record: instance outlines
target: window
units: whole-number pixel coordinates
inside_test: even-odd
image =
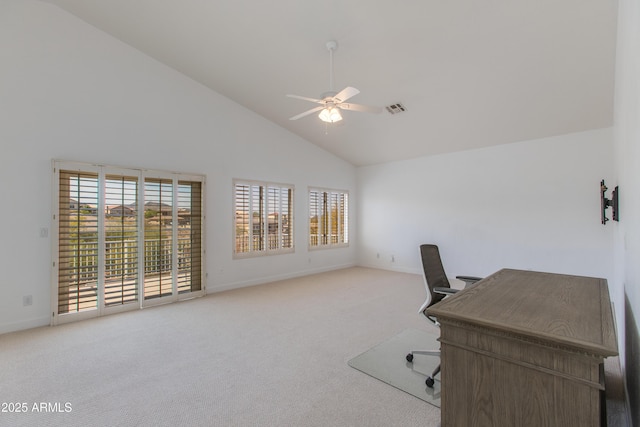
[[[54,254],[55,299],[54,324],[65,318],[89,317],[203,294],[203,192],[204,176],[127,169],[70,162],[54,161],[55,196],[54,201],[54,227],[57,239]]]
[[[290,185],[251,182],[235,180],[234,185],[234,233],[235,237],[234,254],[238,256],[250,256],[293,252],[293,195],[294,187]]]
[[[316,189],[311,188],[309,191],[309,244],[310,248],[322,248],[348,245],[349,240],[348,229],[348,192],[344,191]]]

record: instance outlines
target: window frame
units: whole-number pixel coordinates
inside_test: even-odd
[[[232,219],[233,223],[232,244],[232,259],[239,259],[295,253],[295,186],[291,184],[242,179],[232,179]],[[248,186],[247,203],[248,217],[251,217],[251,211],[255,214],[256,210],[252,209],[255,195],[252,190],[257,187],[262,189],[263,195],[259,202],[258,212],[260,216],[261,248],[255,249],[253,239],[255,226],[248,218],[245,225],[248,231],[246,247],[248,251],[238,252],[239,239],[245,238],[238,235],[238,186]],[[291,246],[283,247],[283,229],[282,198],[279,199],[276,248],[270,248],[270,223],[269,219],[270,211],[269,201],[270,189],[276,189],[280,192],[288,191],[288,241]]]
[[[206,282],[205,201],[206,176],[198,174],[173,172],[114,166],[62,160],[52,160],[52,222],[51,231],[52,262],[51,281],[52,297],[51,304],[53,325],[90,318],[203,296],[206,292]],[[147,180],[161,178],[172,182],[172,217],[178,219],[179,202],[177,197],[180,183],[199,183],[199,197],[196,201],[199,205],[199,236],[193,236],[194,241],[198,241],[199,247],[191,255],[190,261],[199,261],[198,277],[193,278],[200,288],[193,291],[177,292],[180,285],[178,278],[179,246],[178,235],[179,221],[175,221],[170,225],[172,237],[171,255],[172,287],[171,295],[160,298],[146,299],[145,278],[145,185]],[[63,173],[96,174],[98,190],[96,212],[98,227],[98,253],[96,287],[97,296],[96,306],[86,309],[67,312],[59,312],[60,264],[61,260],[60,245],[62,239],[60,227],[61,177]],[[114,177],[136,178],[135,217],[137,253],[136,265],[137,271],[135,299],[121,304],[111,305],[105,303],[105,293],[108,287],[105,273],[109,260],[106,254],[109,241],[106,236],[107,231],[106,218],[109,215],[106,210],[109,197],[105,184]],[[124,216],[124,206],[122,210]]]
[[[314,187],[310,186],[308,189],[308,219],[307,230],[308,248],[310,251],[349,247],[350,242],[349,209],[349,191],[319,187]],[[323,206],[317,215],[325,215],[326,226],[328,229],[323,239],[321,232],[312,235],[312,220],[313,216],[312,201],[312,193],[323,194],[322,200]],[[339,202],[338,213],[342,211],[345,218],[340,222],[339,217],[336,222],[339,228],[337,235],[337,242],[332,242],[332,220],[330,214],[327,217],[327,211],[330,212],[333,196],[337,196]],[[317,240],[317,244],[313,244],[314,236]],[[318,221],[315,226],[318,227]]]

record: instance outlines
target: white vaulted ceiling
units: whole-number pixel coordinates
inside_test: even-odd
[[[613,119],[613,93],[617,8],[613,0],[410,0],[382,1],[360,0],[47,0],[279,125],[356,165],[367,165],[453,151],[458,151],[611,126]],[[339,45],[334,55],[335,90],[352,85],[361,91],[351,102],[379,106],[402,103],[407,111],[393,116],[385,111],[378,115],[346,111],[342,122],[326,126],[314,114],[293,122],[288,118],[315,105],[284,96],[294,94],[316,98],[329,89],[329,71],[326,41],[334,39]]]

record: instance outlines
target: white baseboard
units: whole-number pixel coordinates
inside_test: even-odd
[[[418,268],[413,268],[398,266],[381,265],[378,263],[358,262],[357,266],[377,269],[405,273],[421,275],[424,273]]]
[[[39,327],[46,326],[50,325],[50,317],[41,317],[39,318],[31,319],[24,321],[16,322],[0,325],[0,334],[2,334],[24,330]]]
[[[245,281],[240,281],[212,286],[207,286],[206,294],[210,294],[225,291],[274,282],[276,281],[289,279],[342,269],[356,266],[355,262],[346,264],[336,265],[325,267],[294,272],[279,275],[267,276]]]

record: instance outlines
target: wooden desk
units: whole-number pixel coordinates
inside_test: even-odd
[[[429,314],[437,317],[441,325],[441,348],[442,386],[441,403],[442,427],[455,426],[560,426],[599,426],[601,418],[601,396],[604,385],[602,365],[605,357],[617,355],[617,345],[607,283],[605,279],[516,270],[504,269],[427,309]]]

